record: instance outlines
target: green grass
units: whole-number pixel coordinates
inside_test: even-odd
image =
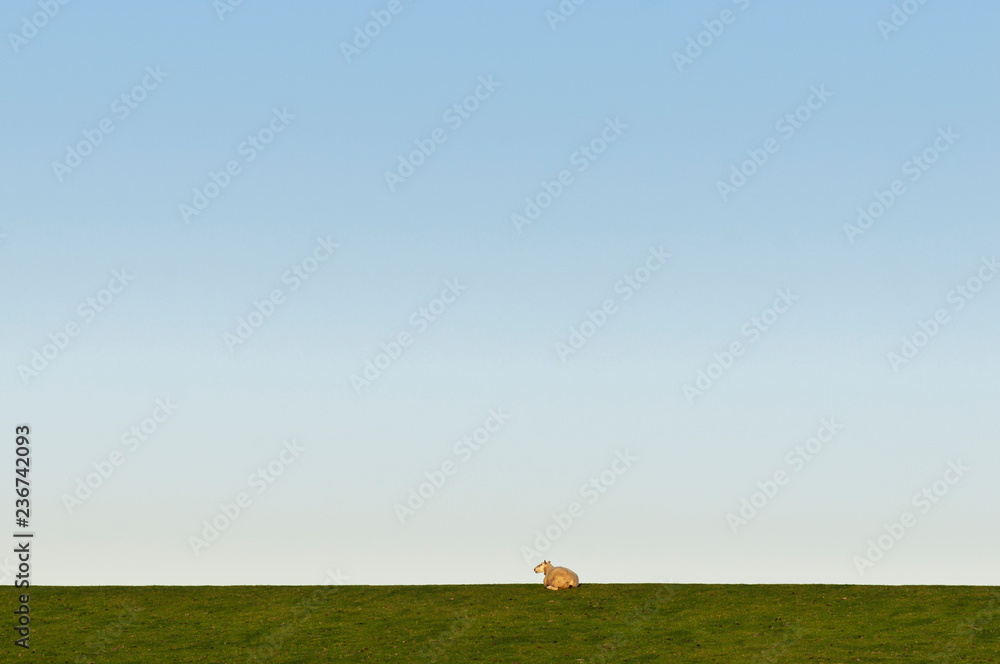
[[[5,592],[2,662],[104,663],[271,662],[709,662],[773,664],[777,662],[1000,662],[1000,590],[986,587],[895,586],[585,584],[574,590],[552,592],[536,584],[451,586],[32,587],[32,651],[12,646],[15,589]]]

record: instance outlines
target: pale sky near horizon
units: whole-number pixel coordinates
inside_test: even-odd
[[[996,444],[1000,247],[996,210],[998,6],[987,2],[583,2],[258,2],[100,3],[12,0],[0,10],[3,140],[0,161],[1,424],[10,442],[5,473],[14,474],[14,426],[31,425],[33,584],[307,584],[338,570],[349,583],[536,583],[532,567],[544,558],[576,570],[583,582],[731,582],[998,584],[1000,453]],[[10,582],[10,553],[0,555],[0,579]]]

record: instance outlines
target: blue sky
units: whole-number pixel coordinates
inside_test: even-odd
[[[31,424],[35,582],[49,584],[321,583],[327,569],[340,569],[354,584],[535,582],[531,567],[543,557],[576,570],[583,581],[903,583],[999,583],[995,427],[1000,233],[995,220],[997,7],[990,3],[728,2],[293,3],[213,2],[65,4],[17,0],[4,5],[0,73],[4,85],[0,233],[3,426]],[[880,216],[860,227],[858,207]]]

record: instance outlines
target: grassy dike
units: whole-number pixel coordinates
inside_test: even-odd
[[[17,588],[4,590],[5,642],[0,648],[0,661],[71,664],[78,662],[143,664],[201,662],[236,664],[244,662],[713,662],[795,663],[808,662],[1000,662],[1000,590],[989,587],[802,585],[585,584],[574,590],[553,592],[536,585],[383,586],[273,586],[31,587],[31,652],[13,646]]]

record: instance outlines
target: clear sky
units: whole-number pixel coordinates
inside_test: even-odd
[[[2,9],[0,207],[0,400],[10,478],[15,424],[31,425],[33,582],[44,584],[320,584],[329,569],[364,584],[538,582],[531,568],[544,558],[576,570],[582,581],[913,583],[1000,584],[996,560],[1000,539],[1000,450],[996,443],[1000,234],[996,212],[998,5],[990,2],[728,2],[294,2],[76,2],[11,0]]]

